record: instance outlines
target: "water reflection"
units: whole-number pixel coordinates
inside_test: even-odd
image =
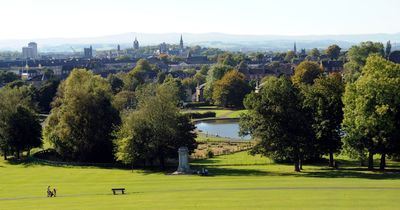
[[[197,123],[196,124],[197,129],[201,132],[212,136],[217,136],[230,138],[235,139],[249,140],[252,138],[249,136],[245,136],[243,137],[239,136],[239,122],[238,120],[226,119],[220,119],[216,120],[213,120],[201,121]]]

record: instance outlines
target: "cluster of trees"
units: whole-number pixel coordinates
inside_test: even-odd
[[[151,85],[145,87],[138,92],[138,107],[134,112],[130,112],[124,119],[122,124],[116,135],[115,143],[116,147],[116,155],[117,159],[127,164],[140,163],[152,165],[154,162],[158,162],[163,169],[165,165],[166,160],[176,158],[177,151],[179,147],[184,146],[188,147],[191,153],[196,147],[196,143],[195,139],[196,135],[194,132],[195,126],[191,123],[189,118],[179,112],[177,105],[179,99],[177,86],[172,83],[164,83],[158,86]]]
[[[250,81],[247,81],[245,75],[238,70],[231,66],[221,63],[212,66],[208,72],[206,79],[206,84],[204,92],[205,97],[207,100],[212,102],[216,105],[223,107],[242,107],[244,98],[251,90]]]
[[[74,70],[67,79],[60,84],[51,112],[45,123],[43,135],[44,139],[52,144],[55,150],[66,160],[84,162],[112,162],[116,160],[131,164],[146,163],[152,164],[157,161],[163,168],[166,159],[176,158],[177,151],[180,146],[186,146],[193,151],[195,147],[195,141],[194,126],[187,117],[179,114],[178,104],[180,96],[179,86],[175,80],[166,79],[162,84],[151,83],[147,84],[139,84],[135,89],[131,89],[132,82],[138,80],[135,75],[140,74],[141,68],[147,68],[145,64],[124,75],[131,80],[120,76],[110,76],[106,79],[100,77],[87,70]]]
[[[242,134],[251,134],[260,141],[252,152],[268,156],[278,161],[290,161],[294,163],[295,171],[300,171],[303,161],[320,159],[323,155],[329,155],[329,165],[334,166],[334,154],[343,151],[352,157],[359,158],[363,164],[368,158],[368,168],[373,169],[373,157],[376,153],[381,155],[380,169],[384,169],[386,164],[386,157],[397,157],[400,153],[400,66],[383,58],[383,44],[367,42],[353,47],[349,51],[344,78],[338,74],[328,74],[322,71],[317,63],[305,61],[295,69],[295,73],[291,78],[285,77],[270,77],[264,80],[263,87],[259,93],[251,93],[246,98],[244,104],[249,111],[243,115],[240,123]]]
[[[41,146],[42,143],[41,138],[41,127],[38,116],[36,113],[37,108],[32,98],[30,87],[27,86],[17,87],[6,86],[0,90],[0,147],[4,156],[4,159],[7,159],[7,155],[15,155],[18,159],[23,151],[30,151],[31,148]]]
[[[245,98],[245,107],[250,111],[243,115],[240,122],[242,134],[250,134],[261,141],[253,148],[252,152],[262,154],[270,157],[277,161],[293,161],[296,171],[301,171],[303,161],[315,160],[325,153],[330,155],[330,165],[333,166],[333,153],[337,152],[340,142],[339,130],[341,121],[341,103],[340,103],[343,86],[340,75],[335,74],[324,76],[321,74],[308,83],[304,82],[297,84],[289,78],[284,76],[267,78],[262,89],[259,93],[252,93]]]

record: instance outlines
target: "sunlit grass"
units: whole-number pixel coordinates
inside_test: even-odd
[[[191,165],[195,168],[207,167],[212,175],[207,177],[195,176],[172,176],[164,173],[140,170],[108,169],[92,167],[60,167],[29,163],[13,164],[0,160],[0,210],[29,209],[93,209],[97,210],[122,209],[397,209],[400,190],[400,174],[396,172],[371,172],[358,167],[354,162],[343,160],[343,170],[332,170],[324,165],[306,165],[302,173],[293,173],[293,166],[289,164],[276,164],[264,157],[258,156],[250,156],[245,152],[198,161]],[[58,198],[46,198],[46,189],[48,185],[58,188]],[[126,195],[113,196],[110,189],[114,187],[124,187],[128,190]],[[399,169],[399,163],[388,161],[392,169]]]

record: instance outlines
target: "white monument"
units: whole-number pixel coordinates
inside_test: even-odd
[[[179,159],[179,165],[177,171],[173,174],[191,174],[192,172],[189,165],[189,151],[187,147],[181,147],[178,149]]]

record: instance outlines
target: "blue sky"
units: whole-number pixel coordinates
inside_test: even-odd
[[[1,0],[0,7],[0,39],[19,39],[61,37],[69,38],[76,37],[89,37],[116,34],[129,32],[160,33],[176,32],[181,33],[199,33],[216,32],[234,34],[274,35],[321,35],[344,34],[393,33],[400,32],[400,0],[394,0]]]

